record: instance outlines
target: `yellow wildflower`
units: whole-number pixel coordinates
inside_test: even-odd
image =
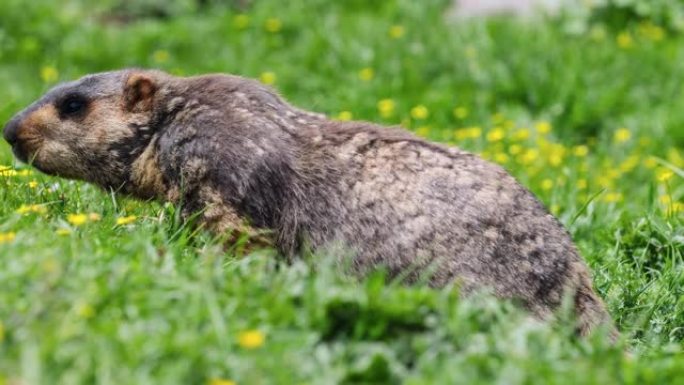
[[[276,33],[280,31],[282,27],[282,22],[277,18],[268,18],[265,23],[265,27],[266,31],[273,33]]]
[[[237,383],[231,380],[216,378],[212,378],[214,379],[210,379],[207,383],[207,385],[237,385]]]
[[[673,147],[672,147],[668,149],[667,154],[667,160],[671,163],[678,167],[683,168],[684,168],[684,156],[679,152],[677,148]]]
[[[623,143],[629,141],[631,138],[631,132],[626,128],[621,128],[617,130],[616,130],[614,134],[614,141],[618,143]]]
[[[430,133],[430,126],[421,126],[416,129],[416,134],[422,137],[428,137]]]
[[[341,111],[337,116],[337,120],[344,121],[349,121],[353,119],[353,114],[349,111]]]
[[[170,56],[168,51],[164,50],[156,50],[153,54],[153,58],[155,62],[160,63],[164,63],[168,61]]]
[[[544,179],[541,184],[541,187],[542,189],[547,191],[552,189],[554,185],[553,181],[550,179]]]
[[[253,349],[261,347],[264,343],[265,337],[264,333],[258,330],[247,330],[240,333],[238,337],[238,342],[240,346],[246,349]]]
[[[633,39],[631,34],[627,31],[624,31],[617,35],[616,40],[619,47],[623,49],[628,49],[632,47],[633,43]]]
[[[509,160],[509,158],[507,154],[499,152],[494,155],[494,161],[497,163],[502,164],[506,164]]]
[[[454,117],[458,119],[463,119],[467,117],[469,113],[468,109],[465,107],[456,107],[455,109],[454,107],[453,113]]]
[[[508,150],[511,155],[517,155],[521,153],[523,149],[521,145],[517,144],[511,144],[513,145],[509,146]]]
[[[44,83],[51,83],[55,82],[58,78],[59,74],[56,68],[52,66],[43,66],[40,71],[40,76]]]
[[[561,165],[563,161],[563,157],[561,153],[556,152],[552,152],[548,157],[549,165],[550,163],[553,167],[557,167]]]
[[[518,140],[520,141],[525,140],[529,138],[530,134],[529,130],[525,128],[523,128],[514,132],[513,137],[514,140]]]
[[[666,206],[670,205],[673,201],[671,195],[665,194],[663,195],[661,195],[658,199],[660,202],[661,203]]]
[[[120,217],[116,219],[116,224],[119,225],[126,225],[134,222],[137,218],[135,215],[129,215],[131,216]]]
[[[71,230],[67,228],[58,228],[55,232],[57,235],[64,236],[71,234]]]
[[[28,182],[28,186],[31,188],[37,188],[38,186],[38,182],[34,180]]]
[[[577,187],[579,190],[583,190],[587,188],[588,184],[586,179],[579,179],[577,182]]]
[[[380,114],[383,118],[387,118],[391,117],[394,113],[395,109],[395,102],[391,99],[383,99],[378,102],[377,107],[380,113]]]
[[[495,127],[494,129],[487,133],[486,139],[490,142],[494,142],[502,140],[505,136],[505,132],[502,128],[498,127]]]
[[[405,28],[403,26],[399,25],[394,25],[392,26],[391,26],[388,32],[389,36],[394,39],[398,39],[404,36],[405,32]]]
[[[631,171],[638,166],[639,162],[639,157],[636,155],[631,155],[625,160],[620,164],[619,168],[621,172],[626,173]]]
[[[527,149],[522,155],[521,153],[520,162],[520,163],[528,165],[534,162],[539,156],[539,152],[537,149],[531,148],[532,149]]]
[[[87,222],[88,218],[87,215],[80,213],[76,214],[71,214],[67,215],[67,221],[71,224],[75,226],[79,226],[82,225]]]
[[[645,167],[650,169],[655,168],[658,164],[658,163],[655,157],[651,156],[650,156],[645,160],[644,161],[644,165]]]
[[[577,157],[584,157],[588,155],[589,151],[589,150],[588,146],[584,145],[579,145],[574,147],[573,148],[573,155],[575,155]]]
[[[429,111],[426,106],[425,106],[421,104],[412,108],[410,112],[411,117],[415,119],[420,120],[426,119],[429,115]]]
[[[16,238],[16,233],[14,232],[8,232],[4,233],[0,233],[0,244],[13,242],[12,241]]]
[[[656,176],[657,181],[663,183],[667,182],[669,180],[674,176],[674,172],[668,169],[662,168],[657,171]]]
[[[374,70],[371,68],[368,67],[361,69],[358,74],[359,78],[363,81],[369,81],[373,79],[374,77]]]
[[[277,75],[273,72],[269,71],[265,71],[260,74],[260,81],[265,84],[267,85],[271,85],[275,83],[277,79]]]
[[[650,22],[644,22],[640,24],[638,31],[641,35],[653,41],[660,41],[664,39],[665,35],[665,30],[661,27]]]
[[[44,206],[40,205],[33,204],[29,205],[22,204],[16,211],[17,213],[22,214],[27,214],[32,213],[43,214],[47,212],[47,210]]]
[[[552,127],[550,123],[547,121],[540,121],[535,124],[535,128],[538,133],[543,135],[547,134],[551,131]]]
[[[619,202],[623,200],[623,196],[622,193],[616,192],[609,192],[604,195],[603,200],[605,202],[610,203],[614,203]]]
[[[248,15],[244,14],[239,14],[233,17],[233,25],[238,29],[242,29],[240,30],[247,28],[250,20]]]

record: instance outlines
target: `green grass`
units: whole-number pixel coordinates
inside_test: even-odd
[[[612,346],[601,334],[583,341],[572,336],[569,318],[560,313],[558,321],[540,325],[509,304],[486,298],[461,301],[453,288],[438,290],[387,283],[380,272],[362,281],[340,276],[325,255],[311,256],[291,265],[279,264],[272,251],[264,250],[245,256],[178,222],[175,207],[112,196],[90,185],[24,172],[25,165],[15,164],[6,143],[0,144],[0,163],[19,170],[0,172],[0,384],[219,384],[221,379],[239,384],[468,383],[535,384],[684,383],[684,96],[684,37],[670,33],[656,40],[636,24],[623,31],[567,34],[562,20],[536,19],[524,24],[506,19],[449,23],[442,18],[447,1],[262,0],[242,10],[230,7],[199,9],[190,1],[173,1],[167,18],[144,17],[145,6],[123,15],[114,0],[92,7],[83,3],[7,0],[0,7],[0,121],[4,122],[59,80],[68,80],[87,73],[129,66],[156,67],[178,74],[229,72],[255,77],[272,71],[277,89],[296,105],[337,116],[344,110],[359,119],[402,125],[433,140],[461,146],[503,164],[539,197],[565,223],[594,273],[594,281],[624,337],[619,346]],[[240,335],[254,329],[266,336],[262,346],[251,349],[240,343]],[[77,225],[69,222],[68,214],[95,213],[102,218]],[[380,113],[377,103],[390,98],[395,108]],[[131,224],[117,225],[117,218],[136,216]],[[632,44],[623,44],[627,32]]]

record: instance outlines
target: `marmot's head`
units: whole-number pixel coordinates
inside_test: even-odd
[[[12,147],[14,153],[20,160],[31,164],[45,173],[92,182],[106,188],[119,189],[130,180],[133,164],[148,145],[152,137],[153,108],[160,80],[170,76],[161,72],[140,70],[123,70],[86,76],[76,81],[56,86],[37,101],[13,117],[4,127],[4,137]]]

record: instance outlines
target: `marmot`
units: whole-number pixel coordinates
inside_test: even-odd
[[[106,188],[144,199],[155,198],[180,204],[185,218],[197,213],[201,223],[216,233],[270,230],[273,244],[287,258],[295,257],[304,247],[348,261],[353,271],[361,275],[382,265],[391,277],[400,276],[408,282],[423,280],[436,288],[453,281],[467,294],[484,288],[499,297],[516,299],[540,319],[550,316],[568,294],[574,302],[580,335],[603,323],[616,334],[601,298],[593,291],[589,272],[564,228],[527,189],[500,167],[459,149],[428,142],[402,129],[389,128],[365,122],[340,122],[291,106],[269,88],[254,80],[223,74],[181,78],[156,70],[127,69],[90,75],[56,87],[10,120],[4,128],[4,137],[11,145],[16,156],[48,174],[84,180]]]

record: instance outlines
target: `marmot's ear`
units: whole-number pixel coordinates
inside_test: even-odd
[[[151,110],[156,90],[156,85],[153,79],[149,76],[139,73],[135,73],[129,76],[124,87],[123,96],[124,106],[126,110],[133,112],[143,112]]]

